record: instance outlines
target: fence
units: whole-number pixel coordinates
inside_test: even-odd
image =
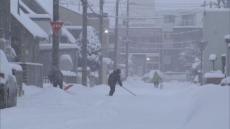
[[[40,87],[43,87],[43,78],[42,80],[43,75],[42,71],[43,65],[38,63],[31,63],[25,62],[27,63],[20,62],[18,63],[22,66],[23,72],[23,79],[22,79],[24,83],[28,85],[32,85]]]

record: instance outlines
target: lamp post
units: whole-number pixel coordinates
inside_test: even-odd
[[[115,48],[114,53],[114,67],[113,65],[114,69],[114,70],[118,68],[118,24],[119,18],[118,20],[119,12],[119,4],[120,0],[116,0],[116,11],[115,26],[115,45],[114,50]]]
[[[202,40],[202,42],[201,40],[199,44],[200,52],[200,57],[201,61],[200,70],[200,82],[202,86],[203,84],[203,54],[206,47],[208,43],[207,41]]]
[[[227,49],[226,54],[227,52],[226,56],[227,60],[226,58],[227,61],[226,66],[226,76],[229,76],[230,74],[230,68],[229,66],[230,62],[230,58],[229,60],[230,56],[229,54],[230,42],[230,34],[228,35],[227,35],[223,38],[225,38],[226,46],[227,44]]]

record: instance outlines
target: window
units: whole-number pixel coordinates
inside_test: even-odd
[[[173,15],[165,15],[164,18],[164,23],[175,23],[175,16]]]
[[[182,26],[188,26],[195,25],[195,15],[183,15],[182,18],[182,24],[181,22]]]

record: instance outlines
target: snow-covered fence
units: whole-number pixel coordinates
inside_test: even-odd
[[[224,79],[225,75],[220,71],[210,71],[212,72],[205,73],[204,77],[205,79],[205,83],[210,84],[220,84],[222,79]]]
[[[69,83],[77,83],[77,74],[75,72],[62,70],[63,71],[61,71],[64,77],[64,79],[63,77],[64,82]]]
[[[33,63],[25,62],[27,63],[20,62],[18,63],[22,66],[23,70],[23,82],[28,85],[35,85],[33,86],[43,87],[43,82],[42,77],[43,79],[43,73],[42,71],[43,65],[38,63]]]

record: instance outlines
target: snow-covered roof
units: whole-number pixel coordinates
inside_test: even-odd
[[[50,15],[48,14],[29,14],[27,15],[31,18],[47,18],[51,19]]]
[[[18,14],[18,4],[17,0],[11,0],[11,13],[25,28],[35,37],[44,38],[48,39],[48,35],[35,23],[25,14],[23,13],[25,12],[20,11],[20,14]]]
[[[203,27],[199,25],[197,26],[198,25],[192,26],[177,26],[179,25],[172,27],[176,29],[177,28],[184,28],[197,29],[202,29]]]
[[[64,25],[62,28],[62,35],[64,35],[68,38],[71,43],[76,43],[77,41],[74,37],[68,30]]]
[[[213,71],[211,72],[205,73],[204,77],[207,78],[223,78],[226,76],[220,71]]]
[[[209,12],[229,12],[230,10],[229,8],[206,8],[206,10],[204,11]]]
[[[76,44],[69,44],[65,43],[67,44],[60,43],[59,45],[60,49],[79,49],[79,46]],[[39,44],[40,49],[43,50],[48,50],[52,49],[52,44],[50,43],[43,43]]]
[[[39,4],[49,13],[52,18],[53,14],[53,0],[36,0],[38,4]]]
[[[62,7],[68,9],[76,13],[81,14],[82,14],[82,11],[78,9],[80,8],[75,4],[65,4],[63,3],[59,5]]]

